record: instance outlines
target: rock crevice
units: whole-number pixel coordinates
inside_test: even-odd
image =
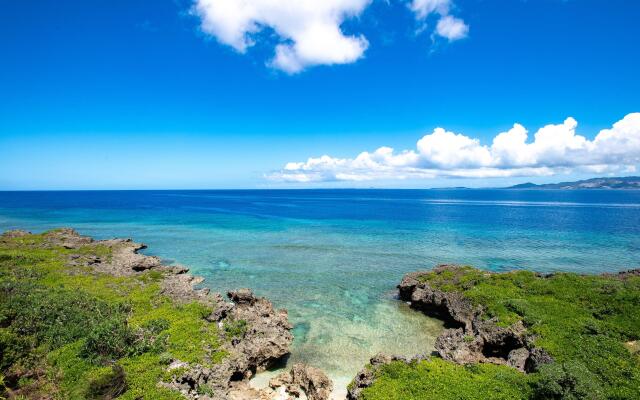
[[[482,306],[475,305],[460,292],[441,290],[420,278],[430,273],[455,272],[460,267],[453,265],[440,265],[430,272],[417,272],[406,274],[398,286],[400,299],[408,302],[410,306],[423,312],[428,315],[443,319],[449,327],[436,340],[435,347],[437,352],[443,359],[461,364],[480,363],[491,363],[511,366],[523,372],[532,372],[541,364],[551,362],[551,358],[543,349],[535,348],[522,321],[517,322],[507,327],[498,326],[497,321],[486,317]]]
[[[257,372],[265,369],[288,356],[293,337],[286,310],[276,310],[268,299],[255,296],[249,288],[228,292],[229,302],[217,293],[210,293],[209,289],[196,287],[205,279],[189,274],[186,267],[179,265],[164,265],[160,258],[138,253],[147,246],[125,239],[96,240],[79,234],[74,229],[64,228],[48,232],[43,235],[46,244],[71,249],[78,249],[88,246],[95,246],[96,252],[80,252],[69,255],[67,265],[71,268],[89,268],[88,270],[120,277],[125,276],[135,276],[157,272],[147,276],[160,284],[161,293],[178,303],[199,302],[214,310],[204,319],[218,326],[223,344],[220,349],[227,354],[221,362],[211,365],[194,365],[173,359],[167,370],[174,373],[171,381],[158,383],[179,392],[189,399],[256,399],[255,393],[249,388],[248,380]],[[22,237],[30,233],[22,231],[11,231],[3,234],[7,237]],[[229,337],[228,326],[234,326],[233,337]],[[205,386],[210,395],[203,394]],[[97,251],[105,248],[110,251],[106,252]]]

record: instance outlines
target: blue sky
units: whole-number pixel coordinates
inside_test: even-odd
[[[537,130],[548,124],[571,131],[568,116],[579,122],[574,131],[591,142],[599,132],[640,109],[640,44],[640,2],[580,0],[457,0],[448,4],[447,12],[433,12],[421,19],[406,0],[365,0],[357,13],[340,18],[337,26],[345,37],[364,38],[367,47],[354,60],[342,63],[307,63],[298,71],[286,71],[273,65],[275,46],[302,41],[282,34],[283,26],[255,16],[265,29],[249,34],[244,54],[201,24],[208,16],[196,13],[191,1],[97,1],[5,1],[0,4],[0,189],[20,189],[332,187],[381,187],[488,186],[531,180],[539,182],[610,173],[629,175],[640,158],[634,153],[619,156],[588,149],[589,155],[565,152],[551,160],[547,150],[530,148],[531,160],[505,161],[484,160],[484,150],[464,148],[475,154],[460,161],[443,160],[430,149],[416,149],[416,142],[440,126],[450,133],[425,142],[433,147],[462,135],[490,147],[494,137],[520,123],[529,131],[529,144]],[[361,167],[352,161],[364,150],[371,153],[383,146],[416,152],[416,159],[379,162],[374,171],[350,172]],[[445,13],[464,23],[469,31],[452,40],[437,34],[436,26]],[[335,171],[332,162],[291,166],[302,175],[281,172],[287,163],[306,163],[308,158],[329,155],[331,160],[345,160]],[[638,139],[636,118],[626,122],[626,141]],[[432,171],[485,171],[489,168],[517,173],[441,173]],[[407,173],[407,168],[431,171],[423,174]]]

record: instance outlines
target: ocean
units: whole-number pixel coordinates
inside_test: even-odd
[[[344,190],[272,190],[0,192],[0,230],[20,228],[36,232],[67,225],[96,238],[130,237],[149,246],[145,253],[159,256],[168,263],[181,263],[206,279],[204,285],[222,293],[235,288],[248,287],[273,301],[276,306],[288,309],[295,336],[290,363],[302,361],[323,369],[343,388],[368,359],[379,351],[407,355],[431,352],[442,323],[411,310],[395,298],[395,286],[406,272],[431,268],[442,263],[466,264],[493,271],[528,269],[542,272],[567,271],[583,273],[613,272],[640,266],[640,191],[608,190]]]

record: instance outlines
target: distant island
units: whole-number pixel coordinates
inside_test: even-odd
[[[629,177],[611,177],[595,178],[570,182],[562,182],[553,184],[542,184],[540,185],[529,182],[508,187],[503,189],[564,189],[568,190],[579,189],[640,189],[640,177],[636,176],[631,176]]]
[[[517,189],[530,189],[534,190],[541,189],[556,189],[565,190],[588,189],[640,189],[640,176],[629,176],[627,177],[603,177],[567,182],[543,184],[536,184],[528,182],[507,187],[497,187],[492,189],[506,190]],[[459,187],[451,187],[433,188],[440,190],[474,189],[469,187],[457,186]]]

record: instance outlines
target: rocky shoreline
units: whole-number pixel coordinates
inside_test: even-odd
[[[426,273],[416,272],[405,275],[398,287],[400,299],[409,303],[411,307],[421,311],[427,315],[441,318],[450,325],[436,340],[436,351],[442,359],[460,364],[487,363],[510,366],[524,372],[536,372],[540,365],[553,362],[553,358],[543,349],[535,347],[522,320],[506,327],[497,326],[497,318],[487,318],[482,306],[475,306],[459,292],[445,292],[430,285],[426,282],[421,282],[419,278]],[[437,274],[449,272],[455,275],[460,267],[455,265],[440,265],[428,273]]]
[[[527,334],[527,330],[521,321],[507,327],[498,327],[496,319],[485,319],[482,306],[475,306],[459,292],[445,292],[419,279],[426,274],[440,274],[446,272],[455,273],[460,267],[456,265],[439,265],[431,271],[422,271],[405,274],[397,288],[399,300],[406,302],[413,308],[424,313],[425,315],[443,320],[447,328],[436,338],[435,353],[444,360],[459,364],[490,363],[509,366],[523,372],[536,371],[540,365],[553,362],[552,358],[545,350],[535,347]],[[377,367],[396,361],[409,363],[426,359],[430,357],[417,355],[413,358],[393,356],[378,354],[370,360],[370,367],[359,372],[349,390],[347,399],[354,400],[359,399],[361,391],[373,383]]]
[[[43,246],[58,246],[71,251],[66,263],[71,267],[88,267],[96,273],[107,274],[116,277],[134,277],[151,273],[160,273],[161,294],[178,303],[199,302],[213,311],[204,317],[207,322],[216,325],[222,332],[226,326],[234,326],[237,330],[232,338],[223,338],[221,349],[226,354],[220,363],[208,366],[188,363],[174,358],[166,368],[171,377],[170,381],[157,384],[182,393],[185,398],[202,400],[245,399],[267,399],[297,397],[303,394],[310,400],[324,400],[328,398],[332,388],[332,383],[321,370],[302,364],[298,364],[271,381],[268,388],[257,390],[249,386],[249,380],[256,374],[286,359],[293,339],[292,328],[286,310],[276,310],[268,299],[255,296],[251,290],[246,288],[228,292],[228,301],[218,293],[211,293],[209,289],[196,287],[205,279],[190,274],[188,268],[178,265],[164,265],[158,257],[138,253],[147,246],[128,239],[95,240],[81,235],[71,228],[62,228],[45,233]],[[11,239],[30,237],[30,232],[15,230],[3,233],[2,238]],[[91,253],[90,248],[105,248],[109,250],[107,257]],[[76,254],[72,251],[83,249]],[[205,386],[208,394],[203,394]]]
[[[440,265],[432,270],[406,274],[397,287],[399,300],[408,303],[413,309],[445,322],[445,329],[436,339],[434,353],[406,357],[378,354],[355,377],[347,389],[347,400],[396,398],[372,395],[371,390],[379,390],[376,384],[384,375],[387,383],[410,371],[401,386],[402,399],[413,398],[409,389],[421,378],[415,369],[420,367],[425,380],[418,383],[439,396],[443,393],[436,379],[455,379],[450,384],[455,386],[459,382],[475,382],[474,374],[480,374],[488,386],[482,389],[488,394],[496,384],[526,400],[557,389],[572,393],[616,391],[616,386],[597,383],[601,373],[598,360],[592,363],[590,349],[583,351],[579,344],[572,351],[569,364],[562,348],[573,342],[573,335],[594,336],[590,346],[601,346],[600,351],[628,368],[630,374],[635,374],[633,357],[640,355],[637,343],[638,334],[634,321],[640,321],[640,315],[629,306],[639,291],[640,269],[589,277],[575,274],[542,275],[524,271],[500,274],[454,265]],[[275,309],[269,300],[256,296],[247,288],[229,291],[226,298],[199,286],[204,278],[193,276],[185,266],[165,265],[158,257],[141,254],[145,246],[128,239],[95,240],[66,228],[35,235],[25,231],[10,231],[0,235],[0,244],[29,251],[45,250],[53,255],[52,261],[62,256],[61,271],[73,281],[75,275],[91,281],[109,275],[108,290],[112,279],[119,296],[127,296],[121,291],[153,287],[159,297],[177,305],[200,304],[205,313],[192,318],[209,327],[205,331],[217,336],[214,344],[188,342],[190,346],[204,346],[204,358],[169,357],[163,365],[162,378],[146,381],[158,387],[192,400],[297,399],[326,400],[332,397],[333,384],[323,371],[305,364],[296,364],[269,381],[268,387],[256,389],[248,382],[258,373],[286,361],[293,339],[287,311]],[[18,260],[9,268],[16,268],[29,253],[5,253],[2,260]],[[571,307],[587,323],[584,327],[563,314]],[[152,332],[143,326],[133,327],[139,338]],[[430,375],[429,368],[439,368],[450,376]],[[571,304],[578,294],[584,297],[583,304]],[[573,294],[564,293],[577,285],[584,288]],[[544,307],[564,301],[560,310]],[[454,391],[441,398],[459,398],[459,392]],[[576,368],[573,353],[583,357]],[[634,391],[629,387],[624,387],[623,398]],[[618,329],[621,320],[616,317],[632,321]],[[606,379],[619,379],[617,371]],[[488,369],[477,369],[478,365],[495,366]],[[555,351],[549,352],[545,346],[551,343]],[[103,365],[116,367],[114,359]],[[397,385],[383,390],[397,390]],[[545,341],[538,341],[545,334]]]
[[[627,286],[632,288],[640,274],[640,269],[624,271],[617,274],[588,275],[566,274],[504,273],[494,273],[456,265],[439,265],[432,270],[407,273],[397,287],[399,299],[425,315],[443,320],[446,328],[436,339],[434,355],[409,358],[379,354],[372,358],[369,365],[360,371],[349,387],[347,400],[362,399],[365,390],[374,386],[388,367],[394,364],[391,380],[398,379],[398,362],[411,372],[423,361],[428,364],[433,360],[440,360],[461,366],[489,364],[513,369],[522,374],[522,387],[513,386],[522,398],[564,398],[597,399],[605,398],[598,376],[589,371],[581,362],[592,362],[594,371],[602,370],[593,350],[586,345],[586,360],[557,360],[544,348],[536,344],[540,338],[540,331],[531,332],[531,327],[547,321],[527,319],[527,315],[536,311],[515,293],[505,299],[506,313],[515,312],[517,320],[507,324],[488,309],[484,301],[473,302],[467,293],[482,282],[514,282],[516,288],[524,288],[536,281],[540,285],[531,291],[536,295],[550,295],[556,299],[551,288],[542,289],[540,282],[550,282],[555,279],[569,279],[568,285],[573,285],[581,280],[591,280],[587,290],[593,290],[606,305],[586,304],[587,309],[595,306],[594,319],[584,328],[579,328],[581,322],[569,317],[562,308],[558,311],[568,324],[578,324],[579,333],[606,339],[605,332],[596,326],[597,321],[615,313],[628,311],[608,303],[607,299]],[[616,343],[620,350],[606,349],[614,353],[626,348],[617,356],[633,365],[633,357],[640,357],[636,339],[638,334],[622,330],[624,339]],[[544,335],[558,335],[553,339],[573,341],[572,334],[561,331]],[[500,298],[501,294],[484,292],[479,296],[486,301],[492,297]],[[494,290],[510,290],[498,283]],[[626,314],[627,318],[639,318],[634,314]],[[627,392],[618,398],[631,398]],[[536,376],[529,380],[523,377],[531,374]],[[597,286],[600,279],[602,287]]]

